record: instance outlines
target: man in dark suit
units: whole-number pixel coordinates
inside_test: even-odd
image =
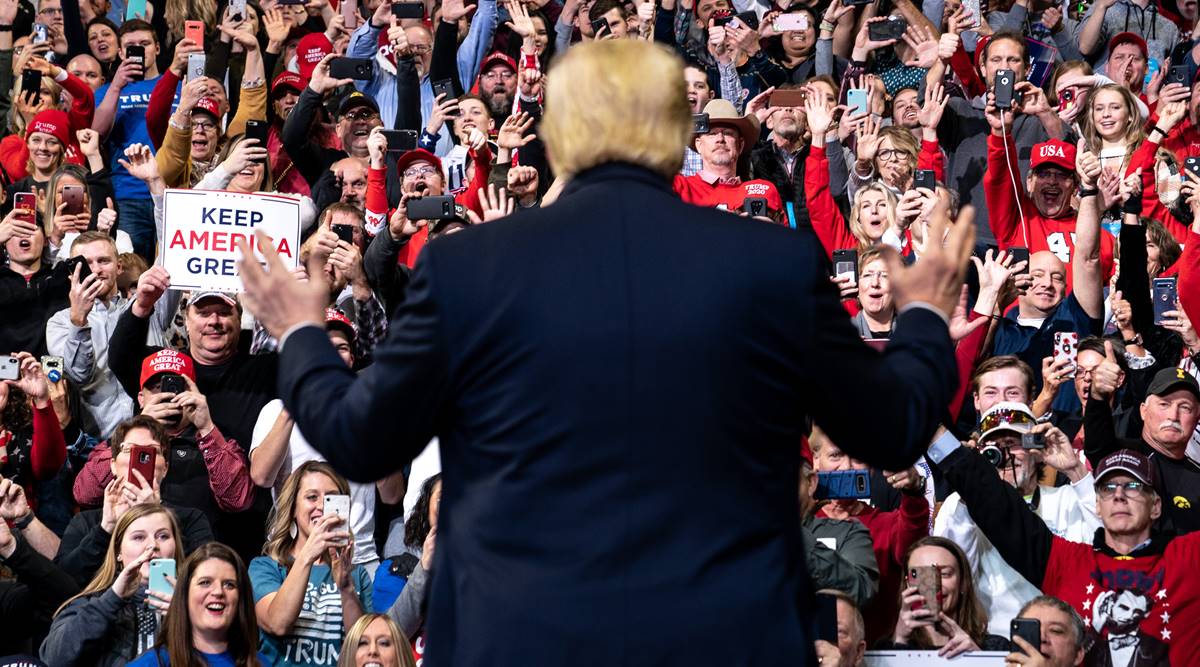
[[[549,76],[547,110],[541,129],[557,173],[571,180],[556,204],[439,239],[425,249],[387,340],[376,350],[376,363],[356,378],[335,355],[321,326],[321,277],[299,284],[266,247],[267,272],[254,261],[241,266],[247,306],[281,342],[280,385],[284,402],[313,445],[352,480],[372,480],[404,465],[435,435],[439,436],[444,477],[425,654],[430,665],[802,665],[812,658],[811,587],[804,565],[797,498],[800,441],[810,414],[853,456],[889,470],[906,469],[924,450],[956,382],[946,316],[956,302],[972,240],[971,224],[957,224],[946,243],[908,269],[891,253],[892,289],[902,315],[883,357],[857,339],[833,289],[815,237],[681,203],[670,190],[692,128],[680,62],[658,47],[634,40],[604,40],[572,48]],[[874,414],[856,412],[873,395]]]

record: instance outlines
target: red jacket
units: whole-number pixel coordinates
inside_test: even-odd
[[[86,166],[86,161],[79,148],[75,133],[80,130],[90,128],[93,119],[95,108],[94,93],[87,83],[68,72],[66,77],[60,84],[73,100],[67,112],[69,123],[69,143],[64,147],[65,163]],[[29,153],[25,137],[21,135],[7,135],[0,143],[0,164],[13,182],[28,176],[27,166]]]
[[[1051,251],[1069,267],[1074,256],[1076,215],[1074,211],[1057,219],[1042,216],[1026,192],[1016,160],[1016,148],[1012,138],[1008,139],[1007,161],[1003,138],[989,135],[987,169],[984,176],[984,188],[989,214],[989,222],[1001,251],[1013,247],[1027,247],[1031,255],[1043,251]],[[1113,273],[1114,238],[1109,234],[1101,232],[1100,236],[1101,250],[1101,267],[1106,281]],[[1069,269],[1066,275],[1068,289],[1072,283],[1072,275]],[[1021,222],[1023,213],[1026,224],[1024,233]],[[1013,182],[1014,174],[1017,182],[1014,190]]]

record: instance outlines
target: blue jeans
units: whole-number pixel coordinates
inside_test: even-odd
[[[150,266],[154,264],[156,252],[156,229],[154,219],[154,205],[150,198],[144,199],[118,199],[116,203],[118,208],[118,229],[122,230],[129,234],[136,254],[142,256]]]

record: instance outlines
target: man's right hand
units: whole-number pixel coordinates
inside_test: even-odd
[[[91,273],[81,281],[79,277],[82,271],[82,265],[76,265],[70,277],[69,302],[70,322],[77,327],[86,327],[88,323],[88,316],[93,308],[96,300],[101,294],[105,284],[100,281],[95,273]]]
[[[389,232],[394,240],[400,242],[407,240],[427,224],[427,220],[410,220],[407,215],[407,203],[410,199],[415,198],[415,194],[406,192],[402,194],[401,201],[389,219]]]
[[[170,286],[170,274],[160,265],[155,265],[142,274],[139,278],[131,310],[136,317],[147,318],[153,311],[155,305]]]
[[[144,69],[142,64],[134,60],[124,60],[118,68],[113,78],[111,85],[113,90],[121,90],[130,83],[141,79],[144,73]]]
[[[893,300],[898,312],[911,303],[923,302],[938,310],[944,318],[949,318],[959,299],[967,265],[973,250],[975,237],[974,210],[968,206],[962,210],[946,237],[946,228],[950,224],[945,214],[935,215],[928,225],[926,251],[920,261],[911,266],[905,267],[898,253],[889,247],[885,252]],[[936,239],[946,238],[944,244],[937,244]]]
[[[340,86],[353,83],[353,79],[334,79],[330,74],[330,62],[338,56],[332,53],[322,59],[316,66],[313,71],[308,87],[315,92],[322,95]],[[384,2],[381,6],[388,7],[390,12],[390,5]]]

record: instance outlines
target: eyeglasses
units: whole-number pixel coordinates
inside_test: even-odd
[[[213,123],[204,121],[198,122],[193,121],[192,125],[193,129],[199,130],[203,132],[214,130],[217,126]]]
[[[481,76],[481,79],[491,81],[501,80],[508,81],[515,78],[515,72],[508,70],[494,70]]]
[[[409,50],[415,53],[426,53],[431,51],[432,46],[427,44],[411,44],[411,42],[408,46]]]
[[[984,433],[992,429],[1002,425],[1025,425],[1031,427],[1036,425],[1036,421],[1030,414],[1017,410],[1004,409],[1000,410],[996,410],[983,417],[980,424],[980,432]],[[1023,431],[1028,429],[1020,429]]]
[[[426,166],[412,167],[403,171],[403,176],[407,178],[413,178],[425,175],[431,175],[437,173],[437,169],[429,165]]]
[[[343,115],[343,118],[353,121],[368,120],[374,119],[379,117],[378,112],[365,108],[358,111],[350,111]]]
[[[1123,489],[1126,497],[1133,499],[1141,499],[1147,494],[1148,487],[1145,483],[1138,481],[1131,481],[1122,483],[1114,482],[1101,483],[1096,485],[1096,492],[1101,498],[1110,499],[1115,495],[1118,488]]]
[[[908,156],[905,152],[897,149],[882,149],[877,152],[878,159],[885,162],[894,161],[898,161]]]
[[[60,8],[47,7],[42,9],[37,12],[41,15],[52,16],[63,15],[63,10]]]

